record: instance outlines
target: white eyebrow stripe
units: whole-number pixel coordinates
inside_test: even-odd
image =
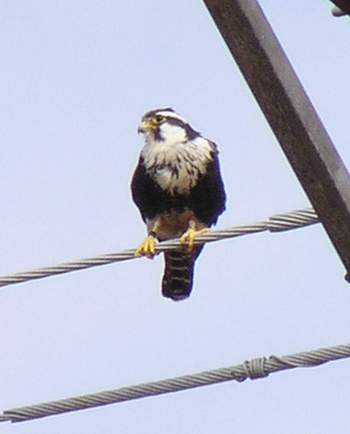
[[[155,114],[171,118],[177,119],[181,121],[186,124],[187,124],[187,121],[185,119],[175,112],[169,111],[159,111]]]

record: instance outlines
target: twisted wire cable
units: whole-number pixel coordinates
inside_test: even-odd
[[[346,344],[288,355],[280,357],[274,356],[257,358],[234,366],[218,369],[152,382],[91,394],[34,405],[22,407],[4,411],[0,417],[0,421],[21,422],[53,415],[85,409],[131,400],[185,390],[232,380],[242,382],[248,378],[253,379],[263,378],[274,372],[301,367],[314,367],[328,362],[350,357],[350,344]]]
[[[195,243],[198,244],[217,241],[228,238],[232,238],[266,231],[277,232],[285,231],[319,223],[320,221],[315,211],[311,208],[307,208],[302,210],[297,210],[287,213],[274,215],[267,220],[249,225],[237,226],[221,230],[209,230],[196,238]],[[108,264],[120,261],[135,259],[135,249],[129,249],[120,252],[105,254],[94,257],[59,264],[55,266],[46,267],[33,270],[0,277],[0,287],[27,281],[89,268]],[[183,248],[178,239],[168,241],[159,243],[156,248],[156,254],[167,251]]]

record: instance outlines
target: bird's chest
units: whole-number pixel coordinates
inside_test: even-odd
[[[176,193],[181,194],[185,194],[189,192],[191,188],[195,186],[199,175],[198,169],[193,165],[184,161],[180,158],[177,159],[180,161],[164,162],[155,166],[153,170],[153,177],[157,184],[164,190],[172,194]]]
[[[188,147],[176,146],[170,147],[165,147],[158,149],[152,149],[144,156],[146,169],[149,174],[155,182],[159,185],[161,189],[171,194],[188,194],[196,184],[200,175],[203,170],[203,163],[194,150]]]
[[[147,172],[160,187],[163,190],[171,194],[188,194],[192,188],[196,185],[200,176],[205,173],[210,154],[207,142],[200,145],[193,142],[179,142],[175,143],[166,141],[145,145],[142,153]]]

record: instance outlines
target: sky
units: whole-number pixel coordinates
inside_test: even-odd
[[[0,220],[1,276],[137,246],[145,236],[145,227],[130,195],[130,181],[143,142],[136,129],[144,111],[169,105],[178,111],[197,129],[218,144],[222,171],[228,198],[226,211],[220,219],[217,228],[252,223],[278,213],[311,206],[265,119],[201,0],[115,2],[111,0],[42,1],[19,2],[1,1],[0,26],[1,75],[0,86],[0,195],[2,204]],[[124,262],[2,288],[0,292],[0,411],[17,407],[233,365],[254,357],[286,354],[349,342],[350,285],[344,280],[345,269],[320,224],[309,228],[277,234],[262,234],[223,241],[206,246],[196,265],[194,289],[190,298],[177,304],[160,296],[163,257]],[[74,434],[216,433],[283,434],[308,433],[343,434],[349,426],[349,359],[310,369],[301,369],[274,374],[265,379],[240,384],[233,382],[16,424],[0,423],[0,434]],[[263,0],[259,1],[346,165],[350,162],[347,85],[350,65],[349,18],[332,18],[330,2],[315,0],[286,2]]]

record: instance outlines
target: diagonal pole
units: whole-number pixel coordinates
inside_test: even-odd
[[[331,0],[336,6],[346,14],[350,15],[350,0]]]
[[[291,165],[321,220],[349,274],[350,268],[350,179],[349,174],[334,145],[312,105],[263,12],[256,0],[203,0],[207,7],[233,56],[241,70]]]

